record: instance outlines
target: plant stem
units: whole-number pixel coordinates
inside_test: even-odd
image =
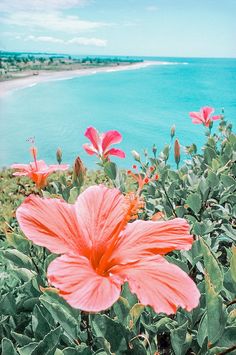
[[[176,213],[173,205],[170,199],[164,186],[164,184],[163,184],[159,181],[162,188],[168,201],[173,213],[175,216],[176,217],[178,217]]]

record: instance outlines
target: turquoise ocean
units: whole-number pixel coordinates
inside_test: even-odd
[[[151,153],[154,142],[159,152],[165,144],[170,142],[170,128],[174,123],[176,127],[176,135],[182,146],[189,145],[193,143],[201,144],[204,140],[204,127],[192,124],[188,114],[191,111],[198,111],[203,106],[213,106],[217,115],[224,108],[226,118],[236,126],[236,59],[159,58],[143,58],[147,60],[156,60],[172,62],[172,65],[157,65],[135,70],[130,70],[95,74],[68,79],[41,83],[35,86],[17,90],[0,99],[1,111],[1,131],[0,166],[8,166],[13,163],[27,163],[31,160],[27,138],[35,136],[39,154],[38,158],[44,160],[48,163],[55,163],[55,153],[57,148],[61,147],[63,151],[63,162],[71,164],[79,154],[88,168],[96,168],[96,158],[89,156],[83,151],[82,144],[88,141],[83,135],[88,126],[94,126],[101,132],[113,129],[120,131],[123,136],[123,141],[118,147],[124,150],[128,156],[126,160],[114,159],[122,167],[128,167],[134,163],[130,151],[134,149],[142,153],[145,147]]]

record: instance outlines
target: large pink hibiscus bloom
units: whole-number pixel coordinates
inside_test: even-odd
[[[175,313],[179,306],[189,311],[198,305],[200,294],[195,284],[189,276],[177,266],[170,263],[164,258],[164,254],[174,250],[190,250],[193,240],[189,232],[189,224],[183,219],[178,218],[168,221],[145,221],[139,220],[129,223],[136,211],[137,200],[130,195],[124,196],[116,189],[109,189],[102,185],[90,187],[81,194],[74,205],[69,204],[58,199],[45,199],[32,195],[17,209],[17,218],[21,228],[27,237],[36,244],[48,248],[52,253],[62,254],[49,264],[47,272],[49,282],[59,290],[59,294],[73,307],[86,311],[96,312],[109,308],[120,296],[122,283],[128,282],[131,292],[135,293],[142,304],[152,306],[156,312]]]
[[[109,157],[110,155],[117,156],[121,158],[125,158],[125,154],[122,150],[114,148],[111,148],[111,145],[119,143],[122,141],[122,137],[120,133],[118,131],[114,130],[108,131],[104,133],[100,133],[93,127],[88,127],[85,133],[85,136],[90,140],[91,144],[87,143],[83,144],[83,147],[88,154],[91,155],[96,155],[100,158],[104,158],[105,159]]]
[[[211,116],[214,111],[214,108],[210,107],[204,107],[200,109],[200,112],[190,112],[189,115],[192,119],[192,122],[196,124],[202,124],[206,126],[206,127],[210,127],[209,126],[212,121],[213,120],[217,120],[221,118],[223,116],[219,115],[215,116]]]

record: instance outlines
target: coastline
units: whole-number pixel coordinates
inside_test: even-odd
[[[37,75],[33,75],[26,77],[8,80],[0,82],[0,98],[1,98],[17,90],[26,88],[34,86],[40,83],[52,81],[62,80],[66,80],[81,76],[90,75],[103,72],[107,73],[112,72],[128,70],[132,70],[144,68],[155,65],[166,65],[177,64],[172,62],[150,61],[144,61],[144,62],[125,65],[116,66],[112,67],[101,67],[84,69],[69,70],[50,72],[46,71],[42,71]]]

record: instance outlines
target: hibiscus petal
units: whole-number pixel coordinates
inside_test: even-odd
[[[105,133],[104,134],[102,141],[102,147],[103,151],[106,151],[109,147],[109,146],[113,144],[120,143],[122,141],[122,137],[120,133],[118,131],[114,130],[111,130]]]
[[[193,118],[192,121],[192,123],[196,124],[200,124],[205,123],[201,120],[196,118]]]
[[[76,213],[74,205],[71,205],[58,199],[44,199],[34,195],[30,195],[21,205],[16,212],[17,219],[22,230],[27,237],[36,244],[47,248],[52,252],[56,253],[77,252],[87,254],[88,252],[88,243],[80,236],[78,223],[76,217]]]
[[[97,186],[92,186],[85,190],[78,198],[75,205],[76,206],[78,223],[84,236],[92,241],[94,257],[98,262],[108,245],[114,236],[114,232],[117,228],[124,217],[125,211],[124,209],[125,205],[125,199],[118,189],[109,189],[102,185]]]
[[[112,306],[113,303],[116,302],[119,297],[121,289],[121,281],[117,276],[109,277],[104,277],[97,274],[92,267],[88,259],[84,257],[75,255],[64,255],[57,258],[49,265],[47,273],[49,281],[52,285],[59,289],[59,293],[72,307],[81,309],[81,310],[89,312],[98,312],[106,309]]]
[[[37,167],[36,169],[35,162],[31,162],[30,165],[35,169],[39,171],[41,170],[42,171],[48,170],[49,167],[48,166],[43,160],[39,160],[35,161],[37,162]]]
[[[191,248],[193,241],[193,237],[189,233],[190,226],[185,219],[178,218],[168,221],[143,221],[139,220],[128,224],[121,238],[120,238],[112,255],[113,263],[122,263],[131,262],[153,254],[165,254],[174,250],[188,250]]]
[[[67,164],[57,164],[55,165],[49,165],[49,172],[51,173],[57,171],[65,171],[69,169],[69,165]]]
[[[26,172],[30,170],[30,165],[26,164],[12,164],[11,167],[11,169],[14,169],[23,170],[24,173],[24,171]]]
[[[220,115],[214,115],[216,116],[212,116],[211,119],[213,120],[217,120],[221,119],[222,116]]]
[[[202,121],[202,117],[200,113],[198,112],[190,112],[189,115],[191,118],[197,119],[201,121]]]
[[[193,281],[185,272],[175,265],[168,262],[161,256],[153,256],[142,260],[129,266],[125,266],[121,269],[116,271],[119,276],[123,278],[126,278],[129,284],[131,292],[136,294],[139,300],[142,304],[151,306],[157,313],[162,312],[168,314],[176,313],[178,306],[190,311],[198,305],[200,296],[199,290]]]
[[[27,171],[23,171],[21,172],[17,172],[13,173],[13,176],[28,176],[29,172]]]
[[[83,147],[86,152],[90,155],[98,154],[97,150],[91,145],[86,143],[84,145],[83,143]]]
[[[124,151],[123,151],[119,149],[111,148],[113,149],[108,150],[105,154],[106,157],[110,155],[117,156],[121,158],[125,158],[125,154]]]
[[[214,108],[210,107],[203,107],[201,110],[202,115],[204,119],[204,120],[208,121],[210,115],[214,112]]]
[[[85,133],[85,135],[90,141],[96,150],[99,151],[99,147],[100,141],[99,132],[93,127],[88,127]]]

